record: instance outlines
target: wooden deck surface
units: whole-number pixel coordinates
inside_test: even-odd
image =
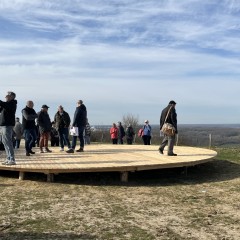
[[[192,166],[209,161],[217,155],[216,151],[200,148],[176,146],[173,151],[179,155],[177,156],[167,156],[166,148],[162,156],[158,151],[158,146],[130,145],[93,144],[85,146],[85,152],[79,153],[68,154],[65,152],[60,152],[60,147],[55,147],[49,148],[54,152],[50,153],[39,153],[39,149],[35,148],[36,154],[29,157],[25,157],[25,152],[23,148],[16,150],[16,161],[17,165],[11,166],[0,165],[0,170],[6,170],[24,172],[38,172],[47,174],[52,173],[81,172],[92,172],[115,171],[123,172],[167,168],[177,167]],[[1,152],[0,158],[4,160],[5,156],[5,152]]]

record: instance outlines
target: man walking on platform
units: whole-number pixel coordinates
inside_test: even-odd
[[[172,100],[173,101],[170,101],[167,107],[163,109],[161,114],[160,121],[160,130],[161,130],[165,122],[173,125],[175,129],[175,133],[172,135],[164,135],[163,141],[162,142],[159,148],[159,153],[162,154],[165,147],[168,143],[168,156],[176,156],[178,155],[173,152],[173,150],[175,142],[175,135],[178,133],[177,128],[177,116],[175,108],[176,104],[176,102]]]

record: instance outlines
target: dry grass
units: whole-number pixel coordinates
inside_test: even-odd
[[[17,173],[5,172],[0,172],[0,240],[13,239],[103,239],[132,239],[141,240],[161,239],[165,240],[170,239],[208,239],[234,240],[240,239],[240,165],[226,160],[215,160],[215,161],[189,168],[186,176],[185,169],[169,169],[134,173],[130,174],[129,183],[125,185],[119,182],[119,177],[118,173],[70,174],[63,174],[55,177],[55,183],[47,183],[44,176],[40,174],[27,174],[27,180],[19,182]]]

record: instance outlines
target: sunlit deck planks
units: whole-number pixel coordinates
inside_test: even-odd
[[[179,155],[174,157],[168,156],[166,150],[162,156],[158,151],[158,146],[129,145],[93,144],[85,146],[85,152],[80,153],[68,154],[65,152],[60,152],[58,147],[52,148],[53,152],[41,154],[37,152],[29,157],[26,157],[23,149],[17,150],[16,153],[16,159],[17,165],[9,166],[0,165],[0,170],[20,171],[19,179],[24,179],[24,172],[38,172],[48,174],[48,178],[49,182],[53,180],[53,175],[49,175],[50,174],[66,173],[67,172],[92,172],[117,171],[122,173],[122,180],[127,182],[127,171],[137,171],[155,169],[190,166],[193,166],[210,160],[218,154],[215,151],[207,149],[199,148],[176,146],[173,150]],[[3,152],[0,157],[3,159]]]

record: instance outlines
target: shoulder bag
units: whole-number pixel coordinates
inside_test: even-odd
[[[168,136],[172,136],[174,135],[176,130],[174,126],[170,123],[167,123],[166,121],[170,112],[172,107],[170,107],[165,118],[164,123],[161,129],[161,130],[164,134]]]

